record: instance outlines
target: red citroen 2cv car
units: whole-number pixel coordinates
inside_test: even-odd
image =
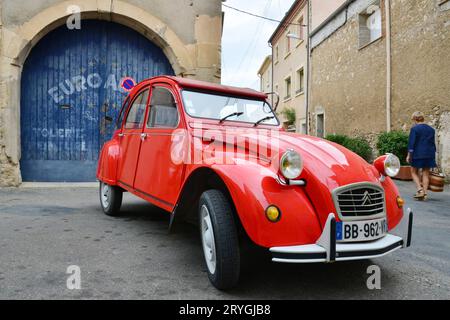
[[[404,202],[391,178],[397,174],[400,164],[397,157],[390,154],[380,157],[371,165],[357,155],[339,145],[315,137],[285,132],[269,102],[266,94],[251,90],[213,84],[176,77],[160,76],[141,82],[128,95],[118,119],[118,128],[110,141],[105,144],[101,152],[97,174],[100,184],[100,203],[105,213],[112,216],[119,214],[123,192],[128,191],[171,213],[170,224],[181,217],[198,222],[208,275],[215,288],[224,289],[237,285],[240,272],[240,235],[247,236],[255,245],[268,249],[274,262],[295,263],[322,263],[379,257],[411,245],[412,211],[403,209]]]

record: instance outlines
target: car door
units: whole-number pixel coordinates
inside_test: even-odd
[[[169,86],[163,85],[157,85],[152,87],[149,110],[147,116],[146,125],[143,132],[145,138],[142,142],[141,151],[139,157],[135,181],[135,188],[150,200],[156,204],[165,208],[171,210],[175,204],[179,193],[184,172],[184,163],[180,159],[180,154],[184,151],[179,146],[185,144],[187,137],[185,130],[176,130],[182,127],[180,113],[180,106]],[[174,143],[179,144],[174,149]]]
[[[141,90],[136,96],[132,102],[123,125],[122,131],[120,135],[120,157],[118,175],[119,182],[128,187],[133,188],[136,169],[140,148],[145,118],[149,97],[149,89],[148,87]]]

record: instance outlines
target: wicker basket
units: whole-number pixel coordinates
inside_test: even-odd
[[[436,169],[430,172],[430,177],[429,190],[435,192],[443,192],[444,190],[445,178],[444,174],[440,173],[439,170]]]

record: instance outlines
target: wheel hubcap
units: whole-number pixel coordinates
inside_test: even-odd
[[[109,206],[110,198],[110,186],[104,183],[102,184],[101,193],[101,198],[103,207],[106,208]]]
[[[208,269],[211,274],[214,274],[216,267],[216,252],[214,235],[214,231],[212,225],[211,219],[208,208],[204,204],[201,208],[201,231],[203,248],[204,254]]]

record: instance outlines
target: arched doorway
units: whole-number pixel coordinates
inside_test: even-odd
[[[138,82],[150,77],[163,74],[174,74],[172,67],[161,49],[137,32],[125,26],[111,22],[96,20],[83,20],[81,30],[69,30],[65,25],[50,32],[34,47],[24,64],[21,83],[21,171],[23,181],[94,181],[99,151],[104,142],[110,138],[125,95],[119,85],[122,78],[131,77]]]

